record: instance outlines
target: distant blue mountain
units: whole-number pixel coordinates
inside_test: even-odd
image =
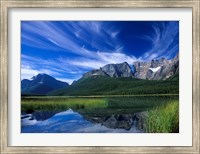
[[[69,86],[69,84],[68,83],[57,80],[49,75],[45,74],[39,74],[36,76],[34,76],[30,79],[32,80],[24,79],[21,82],[21,94],[24,95],[44,95],[51,91],[55,90]]]

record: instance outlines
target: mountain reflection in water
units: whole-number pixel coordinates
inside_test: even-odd
[[[119,115],[101,116],[102,117],[85,115],[82,113],[80,114],[70,109],[67,110],[62,112],[48,111],[34,112],[31,114],[25,114],[21,116],[21,132],[24,133],[140,133],[145,131],[140,130],[136,129],[138,128],[138,120],[142,120],[137,118],[140,116],[128,114]]]

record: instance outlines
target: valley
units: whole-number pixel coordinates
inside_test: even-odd
[[[35,76],[30,80],[26,79],[22,80],[21,85],[21,102],[21,118],[22,124],[21,131],[25,133],[31,133],[29,132],[40,133],[54,132],[67,133],[67,132],[74,133],[80,132],[83,133],[104,133],[108,132],[135,133],[179,133],[179,64],[178,55],[169,61],[163,58],[159,60],[153,60],[149,62],[134,62],[131,65],[126,62],[115,64],[108,64],[97,69],[92,70],[83,74],[81,78],[73,82],[70,86],[67,82],[60,81],[49,75],[45,74],[39,74]]]

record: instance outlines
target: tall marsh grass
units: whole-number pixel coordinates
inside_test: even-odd
[[[178,133],[179,131],[179,104],[178,100],[174,100],[162,106],[149,111],[148,110],[147,127],[147,132],[152,133]]]
[[[76,109],[93,108],[103,108],[107,107],[107,100],[103,98],[72,98],[48,99],[42,98],[44,99],[38,98],[39,99],[33,98],[34,99],[28,98],[29,99],[24,98],[26,99],[22,99],[21,106],[21,111],[23,112],[39,110],[64,110],[69,108]]]

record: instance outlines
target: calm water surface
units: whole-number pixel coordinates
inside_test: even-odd
[[[168,102],[173,99],[177,99],[179,98],[174,96],[172,97],[139,97],[117,98],[108,98],[108,103],[106,108],[99,108],[89,109],[85,108],[81,109],[71,109],[69,108],[64,110],[56,111],[34,111],[32,114],[22,113],[21,118],[21,132],[24,133],[145,133],[145,118],[148,116],[146,111],[163,104]]]
[[[143,132],[139,130],[138,131],[134,125],[133,124],[129,130],[128,130],[121,128],[122,129],[113,128],[109,128],[99,123],[96,124],[89,121],[83,118],[84,117],[77,112],[75,112],[69,108],[68,110],[54,114],[53,116],[45,120],[41,118],[44,118],[42,117],[37,119],[38,114],[41,114],[40,112],[36,112],[32,114],[24,115],[22,115],[22,125],[21,130],[24,133],[51,133],[89,133],[87,132],[94,133],[117,133],[127,132],[132,133]],[[43,114],[45,115],[44,111],[42,114]],[[23,118],[25,115],[27,117]]]

